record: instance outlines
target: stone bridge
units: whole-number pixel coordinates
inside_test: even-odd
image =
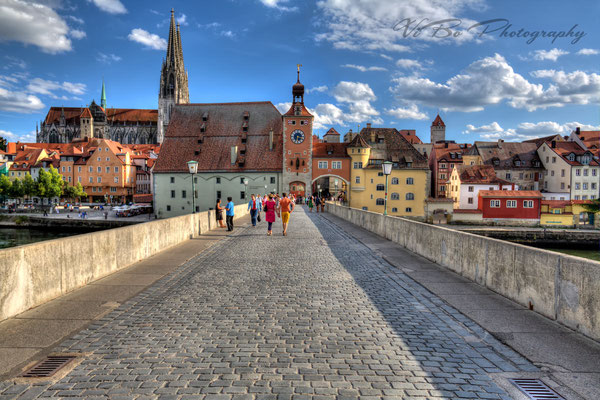
[[[292,214],[288,236],[282,237],[279,221],[271,238],[267,236],[264,222],[253,228],[244,217],[231,235],[214,230],[61,297],[0,323],[0,353],[3,359],[0,398],[21,398],[208,399],[526,399],[508,378],[540,378],[567,399],[600,399],[600,348],[597,343],[390,242],[328,213],[309,213],[300,206]],[[78,359],[53,378],[26,379],[15,377],[30,363],[54,352],[78,355]],[[88,315],[80,309],[94,303],[96,312]]]

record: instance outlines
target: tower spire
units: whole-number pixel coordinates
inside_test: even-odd
[[[104,78],[102,81],[101,102],[101,106],[105,111],[106,109],[106,98],[105,87]]]
[[[167,63],[174,63],[175,59],[177,56],[177,34],[174,14],[174,10],[172,7],[171,12],[171,18],[170,23],[169,36],[167,54]]]

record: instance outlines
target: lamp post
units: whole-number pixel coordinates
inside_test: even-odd
[[[244,200],[247,200],[247,186],[249,182],[248,179],[245,178],[243,181],[245,187],[244,194]]]
[[[384,211],[383,215],[387,215],[387,207],[388,187],[388,178],[391,173],[392,169],[393,163],[389,161],[385,161],[382,165],[383,172],[386,178],[385,183],[385,192],[384,207]]]
[[[319,183],[317,186],[319,198],[321,198],[321,186]]]
[[[192,213],[195,213],[195,187],[194,176],[197,172],[198,168],[198,162],[196,161],[188,161],[187,163],[189,171],[191,175],[192,187]]]

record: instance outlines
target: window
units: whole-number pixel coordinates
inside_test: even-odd
[[[377,184],[376,186],[376,190],[379,191],[383,191],[385,190],[385,186],[382,184]]]
[[[106,172],[106,173],[110,173],[110,167],[108,166],[105,168]]]
[[[342,162],[340,161],[332,161],[332,169],[341,169],[342,167]]]
[[[175,190],[171,190],[171,198],[175,198]]]
[[[441,163],[440,165],[440,169],[446,169],[447,167],[448,166],[444,163]]]
[[[474,192],[474,186],[469,186],[468,188],[468,192]]]
[[[581,185],[579,184],[581,183],[575,183],[575,190],[580,190]]]
[[[119,182],[119,178],[118,177],[114,177],[114,183],[118,183]]]
[[[549,163],[549,158],[550,157],[546,156],[546,163]]]
[[[96,187],[92,187],[92,192],[96,192]]]
[[[400,199],[400,195],[399,194],[394,192],[394,193],[391,194],[391,200],[398,200]]]
[[[90,173],[93,172],[93,168],[91,167],[92,166],[88,167],[88,170]]]
[[[592,169],[592,176],[597,176],[597,170],[596,169]]]
[[[114,167],[114,172],[117,173],[119,172],[119,167],[117,166]]]
[[[552,157],[552,163],[556,163],[556,157]]]
[[[374,182],[373,179],[370,180],[371,184],[375,183]]]
[[[582,200],[587,200],[588,195],[587,197],[587,195],[583,195],[582,198]]]
[[[276,182],[275,183],[276,178],[274,177],[270,177],[270,184],[275,184]]]
[[[384,199],[382,198],[377,198],[376,201],[376,205],[384,205],[385,203]]]
[[[565,183],[563,182],[562,181],[560,185],[561,189],[565,189]],[[547,187],[547,182],[545,182],[545,186]]]
[[[588,176],[588,171],[589,171],[587,168],[583,170],[583,176]]]
[[[93,177],[89,177],[89,183],[93,183]]]
[[[406,194],[405,199],[408,200],[414,200],[414,194],[409,192],[409,193]]]
[[[65,166],[62,166],[62,172],[65,172]]]
[[[82,181],[82,179],[80,175],[78,178],[78,182],[81,183]]]
[[[99,165],[97,168],[97,172],[100,173],[102,172],[102,169]]]
[[[367,211],[368,209],[368,207],[362,207],[362,210]]]
[[[554,172],[555,172],[553,169],[551,172],[550,170],[550,175],[553,176],[554,176]]]
[[[406,185],[413,185],[414,183],[414,182],[413,178],[410,177],[406,179]]]
[[[356,176],[355,178],[355,182],[356,184],[360,184],[360,176]]]
[[[446,174],[445,173],[441,173],[439,177],[441,179],[445,179],[443,180],[447,179],[446,176]]]
[[[101,152],[102,150],[102,148],[98,148],[98,151]]]
[[[117,193],[117,188],[116,187],[112,187],[111,186],[110,191],[115,193],[116,191]]]
[[[167,211],[171,211],[171,206],[169,205],[167,205],[166,208]]]
[[[240,180],[240,184],[244,184],[244,177],[241,177]]]
[[[515,200],[507,200],[506,205],[507,203],[507,208],[516,208],[517,204],[517,201]]]
[[[102,192],[102,188],[100,187],[98,187],[97,191],[100,192]]]
[[[362,162],[354,162],[353,164],[353,168],[356,169],[362,169]]]
[[[588,183],[584,182],[583,185],[583,190],[588,190]]]
[[[468,200],[468,204],[474,204],[473,198],[471,197],[469,197]]]
[[[97,161],[101,162],[99,161],[101,161],[101,157],[97,157]]]
[[[170,182],[171,184],[175,183],[175,177],[170,177]]]
[[[318,164],[318,168],[321,169],[327,169],[328,167],[328,162],[326,161],[319,161]]]
[[[392,185],[396,185],[399,184],[399,179],[397,178],[392,178],[391,183]]]
[[[506,175],[506,179],[509,180],[511,179],[511,173],[508,173],[507,171]]]
[[[591,189],[595,190],[597,188],[597,184],[595,183],[591,183]]]
[[[378,176],[380,177],[384,176],[383,172],[378,172]]]
[[[182,198],[186,198],[187,196],[186,190],[182,190]]]
[[[579,168],[575,170],[575,175],[577,176],[581,176],[581,168],[580,170]]]
[[[399,212],[398,211],[398,209],[396,208],[392,208],[392,212],[395,213]]]
[[[524,208],[533,208],[534,204],[534,201],[532,200],[524,200],[523,205]]]
[[[222,198],[222,196],[221,191],[217,191],[216,194],[217,192],[217,198],[220,198],[218,199]]]
[[[102,179],[99,175],[97,178],[97,182],[100,183],[102,182]]]
[[[490,203],[490,207],[495,208],[499,208],[500,206],[500,200],[491,200]]]
[[[246,192],[242,191],[240,193],[240,199],[243,199],[241,200],[245,199],[245,193]]]
[[[405,211],[406,213],[410,213],[412,212],[412,208],[411,207],[407,207],[406,209],[405,207]]]
[[[68,180],[69,184],[71,182],[71,178],[69,175]]]
[[[445,185],[441,185],[440,188],[440,192],[445,192],[446,188],[446,187]]]

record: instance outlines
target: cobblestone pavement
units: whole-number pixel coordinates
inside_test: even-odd
[[[292,214],[288,237],[280,237],[281,225],[278,221],[272,237],[267,237],[264,222],[256,228],[244,228],[205,251],[176,271],[60,345],[57,351],[88,353],[81,363],[58,382],[30,384],[7,382],[0,384],[1,398],[66,397],[128,399],[132,398],[223,399],[395,399],[458,398],[509,399],[508,395],[492,381],[489,374],[499,372],[536,371],[535,366],[495,340],[478,326],[380,258],[365,246],[319,215],[299,210]]]

